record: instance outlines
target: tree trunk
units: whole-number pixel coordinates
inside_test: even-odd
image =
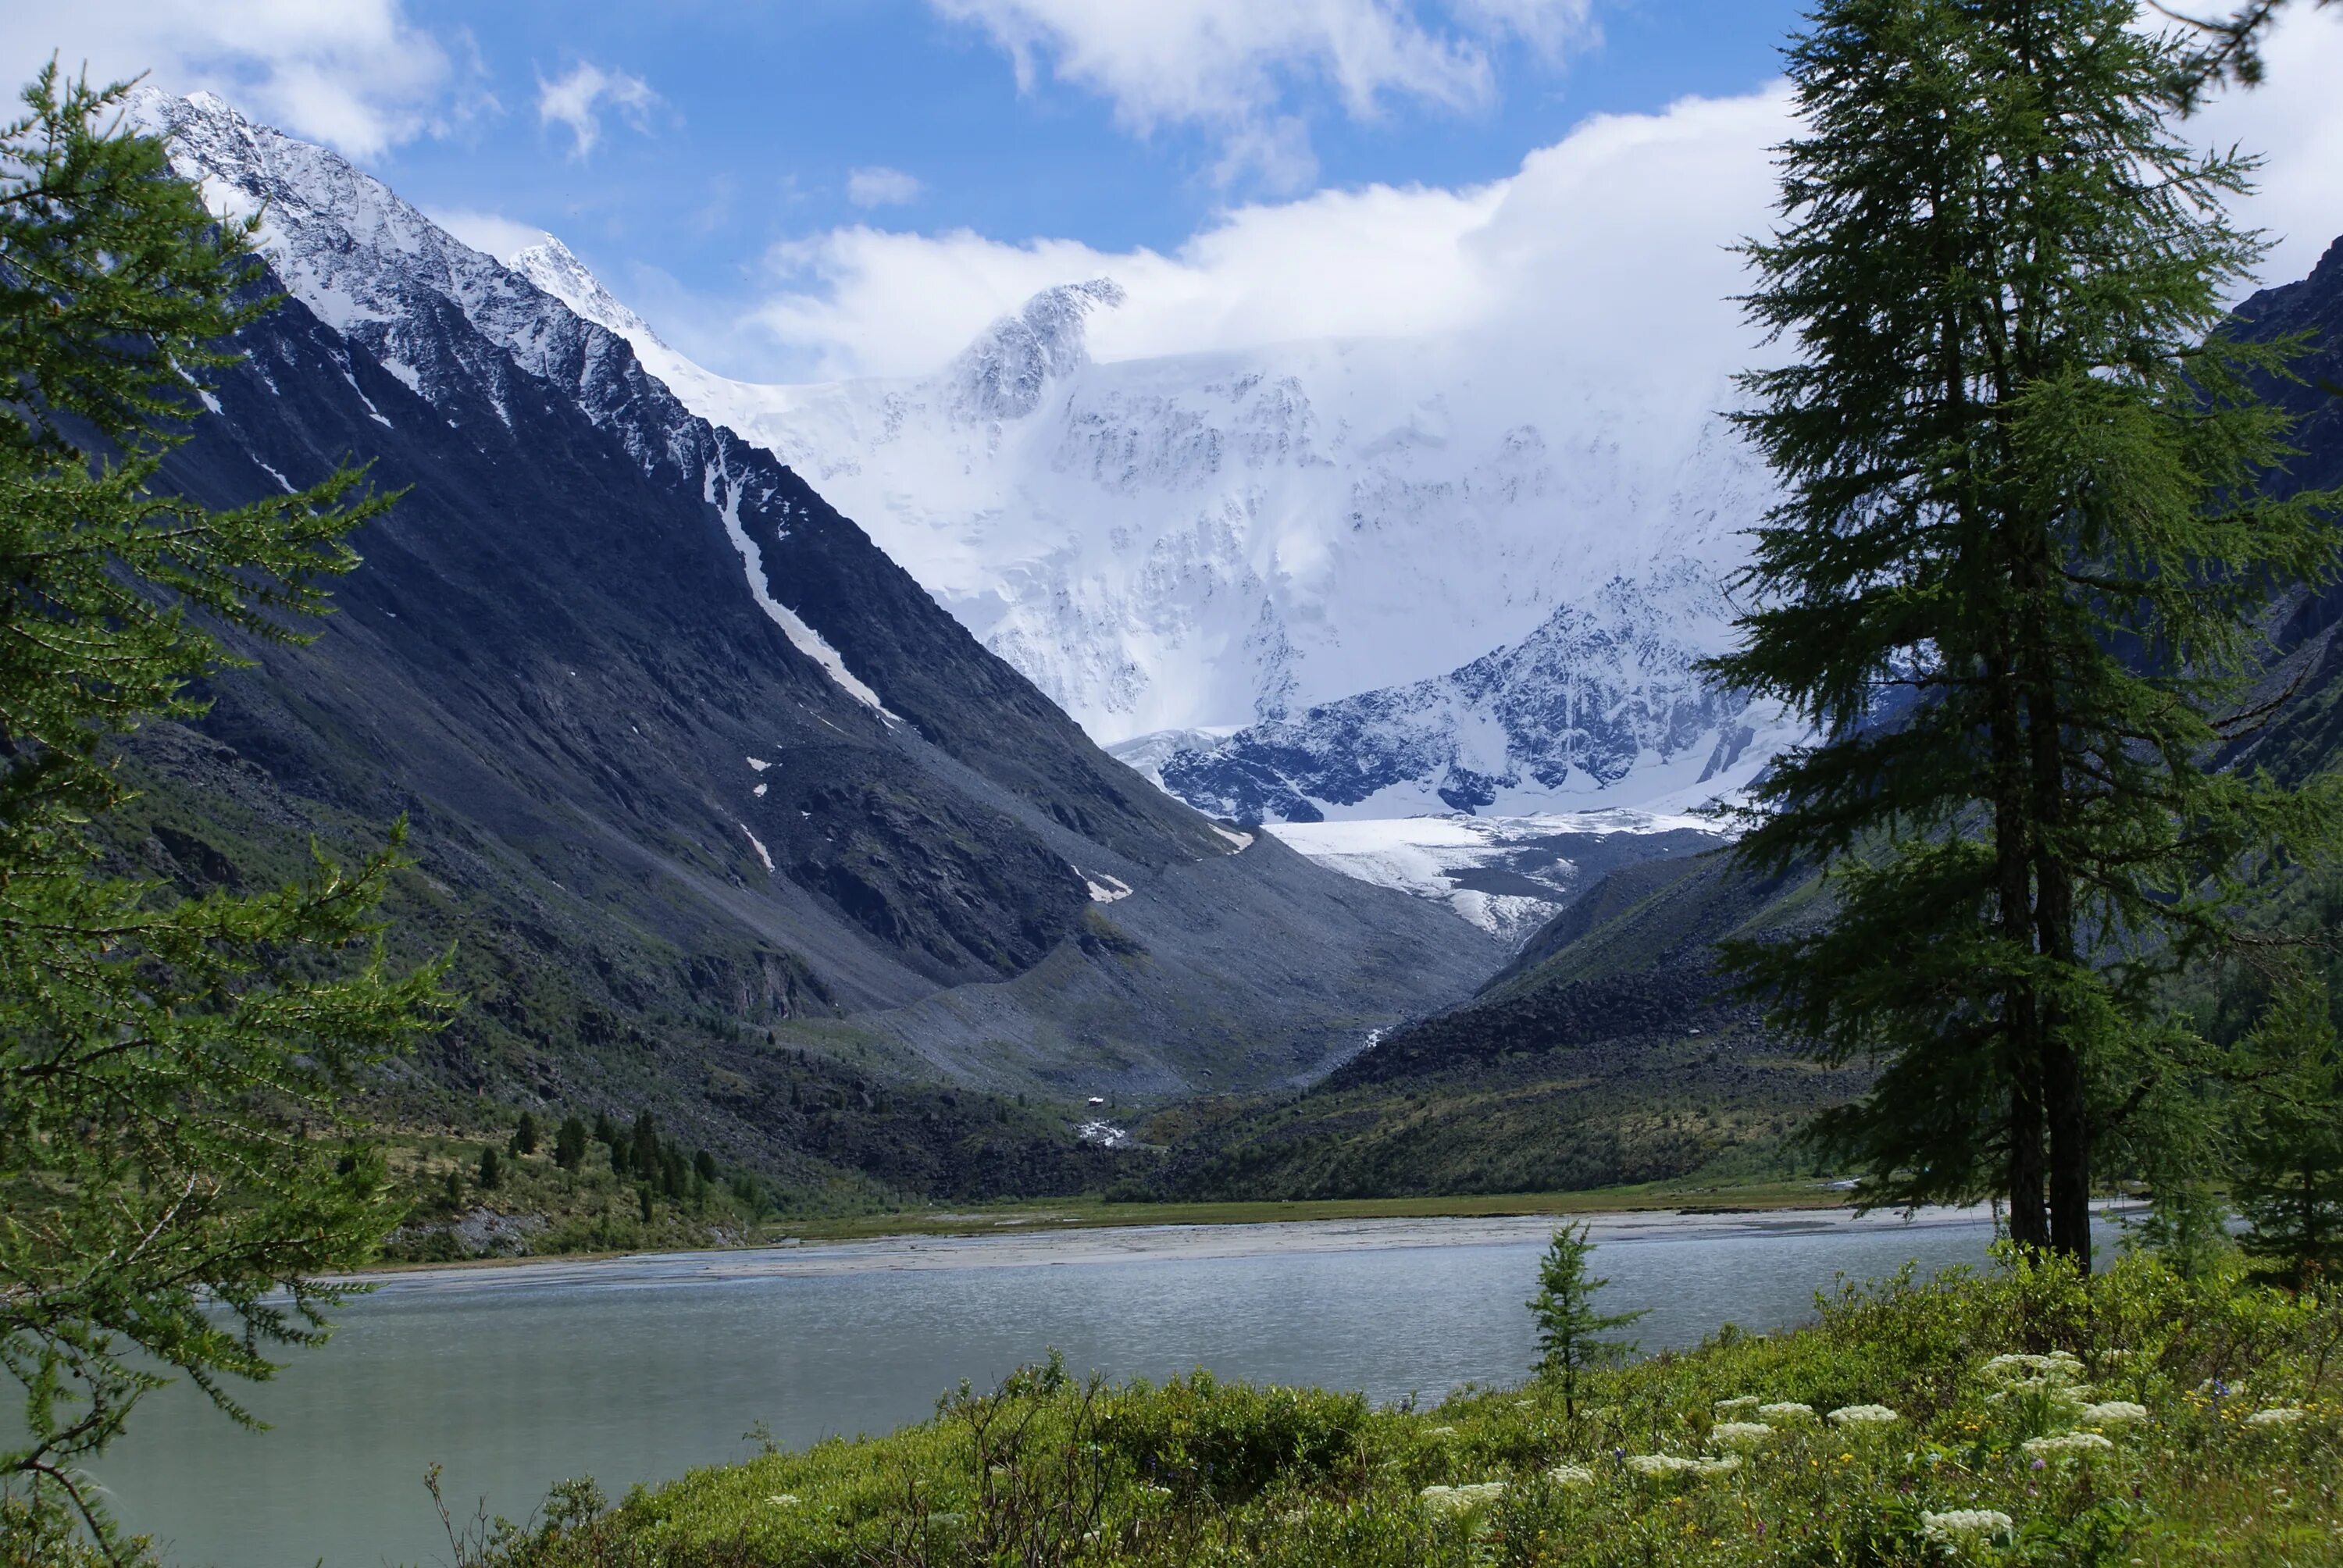
[[[2035,987],[2023,976],[2012,976],[2002,993],[2005,1074],[2008,1089],[2007,1171],[2011,1241],[2032,1251],[2049,1246],[2051,1234],[2045,1201],[2046,1176],[2040,1009]],[[2026,781],[2025,746],[2014,680],[2005,659],[1996,653],[1987,658],[1987,678],[1995,686],[1987,733],[1994,791],[1993,839],[1996,878],[1997,922],[2004,938],[2014,947],[2030,953],[2036,938]]]
[[[2045,1042],[2046,1105],[2049,1134],[2049,1212],[2051,1246],[2088,1273],[2093,1261],[2088,1207],[2090,1161],[2088,1113],[2079,1058],[2069,1043],[2053,1034]]]
[[[2010,1100],[2007,1179],[2009,1190],[2009,1237],[2017,1245],[2038,1253],[2051,1246],[2051,1233],[2045,1201],[2046,1170],[2044,1144],[2045,1115],[2038,1090],[2038,1060],[2013,1060],[2009,1074]],[[2011,997],[2010,1005],[2031,1014],[2033,1005],[2030,989]]]

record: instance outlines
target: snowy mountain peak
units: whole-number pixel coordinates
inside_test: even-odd
[[[639,317],[616,298],[559,238],[548,235],[542,242],[510,256],[508,266],[582,317],[637,344],[647,338],[657,342],[656,336]]]
[[[219,96],[204,91],[182,98],[144,86],[133,93],[128,108],[135,124],[168,140],[175,169],[200,186],[213,208],[238,217],[261,214],[260,244],[288,289],[335,327],[405,314],[387,294],[389,273],[454,297],[498,280],[518,283],[497,263],[452,237],[377,181],[329,150],[248,120]]]
[[[646,469],[663,461],[697,473],[679,427],[623,415],[642,387],[654,386],[618,332],[577,311],[533,278],[461,242],[376,179],[331,151],[250,121],[213,94],[179,97],[143,88],[131,98],[131,116],[144,129],[166,138],[176,172],[200,186],[211,207],[232,216],[260,215],[258,245],[286,290],[423,397],[444,406],[483,393],[498,417],[509,422],[512,397],[528,395],[519,383],[534,377],[565,390],[599,424],[616,430]],[[608,296],[565,247],[541,262],[594,296]],[[451,309],[476,330],[470,334],[447,331]],[[674,407],[675,420],[689,420],[689,411]]]
[[[1117,307],[1125,302],[1125,291],[1111,278],[1057,286],[1036,294],[1018,311],[1001,317],[956,361],[947,377],[954,391],[955,412],[974,422],[1020,419],[1034,412],[1048,384],[1076,370],[1088,362],[1086,318],[1094,307]]]

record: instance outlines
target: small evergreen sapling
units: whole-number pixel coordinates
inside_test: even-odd
[[[538,1128],[533,1114],[525,1109],[521,1113],[511,1138],[510,1151],[517,1157],[535,1155],[538,1145]]]
[[[1527,1304],[1537,1325],[1541,1357],[1534,1370],[1541,1375],[1559,1380],[1564,1398],[1566,1418],[1574,1421],[1579,1373],[1591,1367],[1614,1362],[1634,1352],[1635,1342],[1609,1340],[1600,1337],[1640,1320],[1645,1311],[1605,1314],[1595,1310],[1593,1298],[1610,1282],[1589,1274],[1588,1265],[1593,1248],[1586,1224],[1556,1229],[1539,1264],[1539,1292]]]
[[[477,1184],[482,1191],[493,1191],[500,1186],[502,1179],[502,1163],[496,1147],[491,1143],[482,1149],[478,1167]]]
[[[588,1133],[582,1121],[574,1114],[565,1119],[557,1134],[554,1155],[556,1164],[565,1171],[575,1172],[581,1171],[588,1141]]]

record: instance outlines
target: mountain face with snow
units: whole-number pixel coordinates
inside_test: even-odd
[[[1244,823],[1402,817],[1443,810],[1520,817],[1631,792],[1638,805],[1689,806],[1743,789],[1771,753],[1779,724],[1704,680],[1694,661],[1714,644],[1707,625],[1684,626],[1684,607],[1700,605],[1710,585],[1697,569],[1684,566],[1644,582],[1613,579],[1583,606],[1564,606],[1525,639],[1436,678],[1339,699],[1219,737],[1145,737],[1114,749],[1191,804]]]
[[[1088,350],[1090,327],[1123,296],[1103,278],[1045,290],[931,377],[766,387],[719,379],[684,360],[638,323],[616,324],[685,403],[807,473],[980,638],[1108,744],[1187,800],[1250,821],[1453,809],[1534,811],[1642,805],[1687,787],[1774,728],[1703,687],[1692,666],[1725,645],[1731,615],[1722,588],[1771,488],[1760,465],[1715,413],[1728,388],[1684,389],[1565,365],[1490,372],[1501,350],[1404,340],[1293,343],[1251,352],[1100,362]],[[600,285],[548,253],[518,263],[583,313],[608,309]]]
[[[432,1049],[451,1082],[619,1111],[654,1101],[739,1147],[806,1134],[796,1079],[809,1055],[868,1071],[997,1088],[1160,1090],[1275,1081],[1309,1071],[1371,1029],[1468,990],[1497,958],[1486,937],[1415,900],[1323,870],[1283,846],[1212,824],[1104,754],[1029,681],[980,644],[799,472],[682,405],[623,334],[641,326],[552,246],[516,268],[470,250],[340,157],[245,120],[218,99],[144,93],[134,106],[216,210],[258,214],[266,285],[289,302],[250,328],[164,477],[213,505],[295,487],[354,455],[402,499],[354,540],[363,558],[312,645],[254,650],[260,668],[225,676],[200,727],[154,726],[138,742],[155,800],[193,802],[186,820],[138,847],[160,874],[189,876],[315,833],[341,843],[406,814],[425,886],[417,928],[457,940],[478,1005]],[[1002,407],[1057,373],[1045,315],[1025,349],[992,360],[981,389]]]

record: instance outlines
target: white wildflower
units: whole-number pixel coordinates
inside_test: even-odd
[[[1883,1425],[1895,1422],[1900,1419],[1896,1412],[1885,1406],[1877,1404],[1865,1404],[1843,1407],[1831,1411],[1826,1418],[1834,1424],[1844,1427],[1861,1425]]]
[[[1495,1501],[1506,1490],[1506,1483],[1501,1480],[1455,1486],[1435,1484],[1423,1487],[1419,1495],[1423,1503],[1434,1512],[1447,1513],[1468,1513]]]
[[[1436,1438],[1445,1438],[1458,1435],[1458,1429],[1452,1425],[1439,1425],[1427,1429],[1425,1435]]]
[[[2080,1360],[2070,1352],[2059,1351],[2042,1354],[2004,1353],[1989,1359],[1981,1369],[1984,1376],[1996,1381],[2009,1382],[2066,1382],[2074,1380],[2083,1371]]]
[[[1592,1484],[1594,1479],[1594,1473],[1586,1467],[1564,1462],[1546,1472],[1547,1480],[1558,1485],[1574,1486]]]
[[[1713,1441],[1725,1447],[1750,1447],[1765,1442],[1774,1435],[1774,1428],[1765,1422],[1721,1422],[1712,1427],[1710,1435]]]
[[[1627,1456],[1624,1461],[1626,1467],[1636,1474],[1652,1479],[1669,1479],[1689,1476],[1712,1476],[1730,1473],[1741,1467],[1742,1462],[1737,1456],[1696,1459],[1664,1454],[1640,1454]]]
[[[2122,1425],[2145,1422],[2148,1417],[2148,1412],[2143,1405],[2133,1402],[2117,1400],[2087,1405],[2080,1412],[2080,1419],[2086,1423],[2098,1425]]]
[[[1816,1413],[1811,1405],[1795,1402],[1783,1402],[1760,1405],[1755,1413],[1767,1422],[1775,1424],[1815,1419]]]
[[[1712,1409],[1719,1415],[1726,1415],[1755,1410],[1761,1402],[1756,1396],[1740,1396],[1715,1401]]]
[[[2269,1427],[2294,1423],[2306,1418],[2308,1412],[2301,1409],[2291,1407],[2274,1407],[2257,1412],[2246,1418],[2246,1424],[2250,1426]]]
[[[2073,1432],[2029,1439],[2021,1445],[2026,1452],[2042,1457],[2087,1453],[2110,1451],[2116,1446],[2103,1435],[2088,1432]]]
[[[1974,1538],[2007,1541],[2014,1535],[2015,1523],[2008,1513],[1988,1509],[1958,1509],[1937,1513],[1922,1513],[1923,1533],[1933,1543],[1948,1545]]]
[[[766,1501],[769,1505],[785,1507],[797,1506],[802,1501],[797,1494],[785,1493],[768,1496]]]

